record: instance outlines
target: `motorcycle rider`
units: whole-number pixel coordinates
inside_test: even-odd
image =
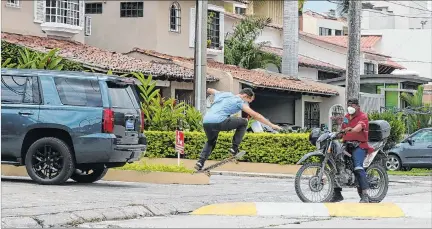
[[[369,123],[367,114],[362,112],[360,108],[358,99],[354,98],[348,100],[347,107],[348,114],[344,118],[342,125],[342,131],[345,132],[343,139],[344,142],[349,141],[356,141],[360,142],[359,146],[355,149],[352,150],[352,156],[354,167],[354,173],[359,184],[360,188],[359,192],[361,196],[360,203],[369,203],[369,197],[367,191],[369,188],[369,184],[367,180],[366,173],[363,167],[363,163],[367,154],[373,152],[373,148],[369,147],[368,141]],[[341,193],[342,188],[334,188],[335,193],[331,202],[338,202],[344,199]]]

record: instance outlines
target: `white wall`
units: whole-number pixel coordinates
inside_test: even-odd
[[[304,14],[303,15],[303,31],[309,33],[317,35],[319,35],[319,30],[317,24],[317,18]]]
[[[334,36],[335,34],[335,30],[340,30],[341,32],[341,34],[343,34],[343,30],[344,22],[334,20],[324,19],[317,19],[316,32],[315,34],[319,35],[319,28],[321,27],[325,28],[332,29],[332,34],[330,35]]]
[[[401,65],[407,68],[407,70],[419,72],[419,76],[432,78],[432,54],[430,50],[432,50],[431,39],[432,41],[432,32],[430,29],[420,30],[412,30],[408,29],[398,30],[391,30],[362,30],[362,35],[382,35],[381,41],[375,47],[376,51],[391,56],[393,60],[397,62],[399,59]],[[410,62],[406,61],[415,61],[428,62],[430,63]]]
[[[299,40],[299,54],[301,54],[315,59],[322,60],[328,63],[335,65],[339,67],[346,68],[346,48],[340,47],[323,42],[318,41],[307,38],[306,37],[304,41],[303,38]]]
[[[299,71],[298,74],[299,78],[309,79],[316,80],[318,79],[318,70],[313,68],[303,67],[299,67]]]
[[[282,48],[283,46],[283,37],[281,31],[278,29],[267,27],[262,31],[262,33],[258,38],[256,41],[259,42],[266,42],[266,41],[270,42],[270,46]]]
[[[431,13],[427,11],[428,1],[394,1],[395,3],[392,1],[369,1],[376,7],[388,7],[388,9],[379,9],[375,10],[365,9],[363,10],[362,27],[364,29],[419,29],[422,27],[420,22],[425,20],[429,22],[427,22],[424,28],[430,29],[432,21],[430,17]],[[385,15],[387,11],[392,11],[396,15],[401,15],[407,17],[396,16],[392,16],[388,17]],[[366,11],[373,11],[376,13],[364,13]],[[386,23],[389,27],[383,27]],[[395,21],[389,23],[384,21]]]

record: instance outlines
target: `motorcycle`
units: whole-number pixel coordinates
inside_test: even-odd
[[[298,171],[295,178],[295,190],[301,201],[318,203],[331,201],[334,195],[334,188],[356,188],[360,197],[361,191],[355,175],[353,161],[351,157],[351,152],[361,143],[357,142],[350,142],[340,143],[339,136],[344,133],[343,131],[337,132],[324,131],[324,133],[319,129],[314,129],[309,137],[312,144],[316,145],[317,151],[308,153],[301,158],[297,163],[297,166],[305,162]],[[369,122],[369,145],[374,148],[374,152],[367,155],[363,163],[367,176],[367,180],[370,187],[368,191],[369,198],[371,203],[380,203],[385,197],[388,190],[389,179],[385,165],[388,155],[383,149],[390,134],[390,127],[389,123],[383,120],[378,120]],[[313,173],[310,175],[303,174],[309,169],[313,169]],[[312,197],[306,197],[306,191],[312,192]],[[304,190],[301,185],[302,181],[306,181],[306,186]],[[322,191],[324,195],[315,199]],[[374,171],[378,176],[373,176]]]

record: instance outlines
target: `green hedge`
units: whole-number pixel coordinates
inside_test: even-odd
[[[250,162],[284,164],[295,164],[304,154],[317,149],[308,142],[308,134],[281,134],[259,133],[252,134],[246,134],[240,146],[240,150],[247,151],[246,155],[242,157],[241,161]],[[145,132],[148,142],[148,148],[145,157],[171,158],[176,158],[177,154],[175,151],[175,132],[147,131]],[[196,132],[185,132],[185,158],[190,159],[198,159],[200,153],[206,141],[205,133]],[[209,159],[212,160],[220,160],[229,156],[228,150],[231,146],[233,133],[222,133],[219,134],[217,145]]]

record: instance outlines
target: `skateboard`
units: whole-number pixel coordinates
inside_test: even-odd
[[[236,160],[240,158],[247,152],[243,151],[241,151],[235,155],[218,162],[214,164],[204,168],[200,170],[197,170],[193,173],[204,173],[208,176],[210,177],[210,170],[211,170],[218,167],[223,165],[229,162],[230,162],[234,161],[237,165],[238,161]]]

